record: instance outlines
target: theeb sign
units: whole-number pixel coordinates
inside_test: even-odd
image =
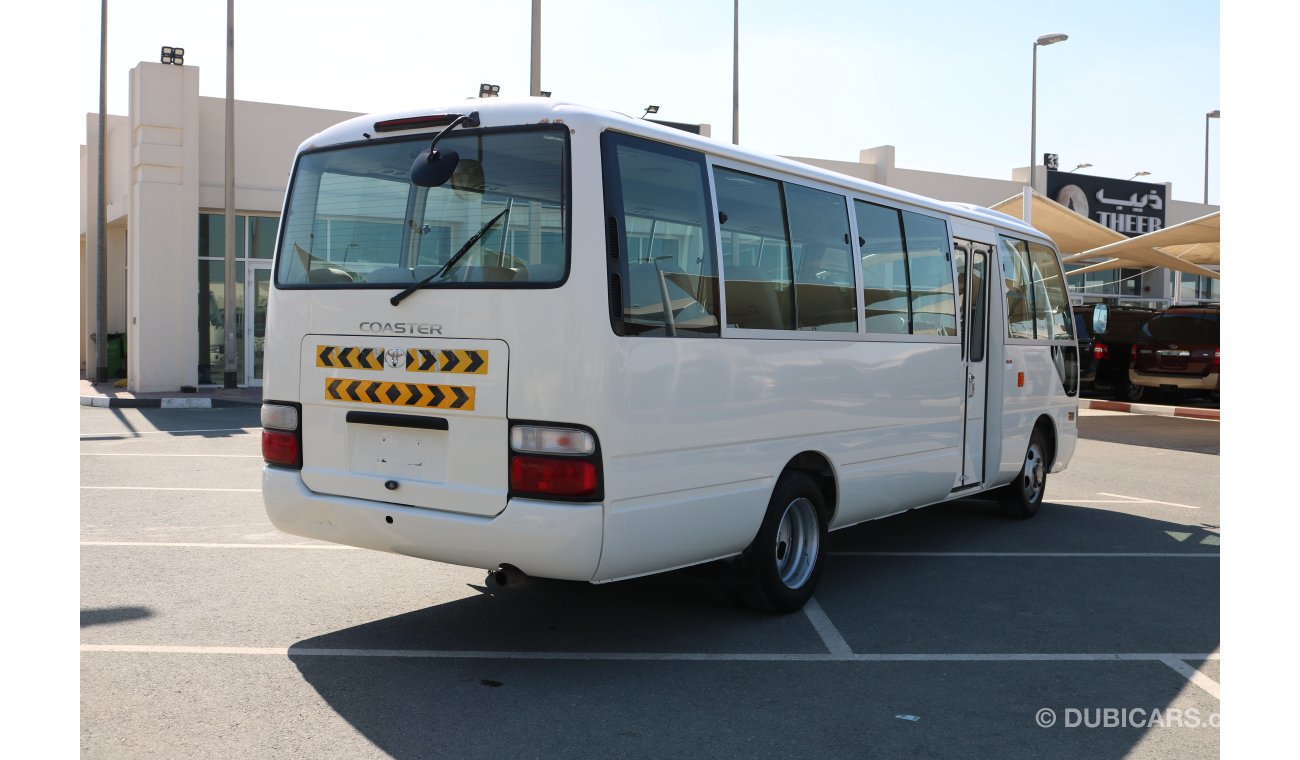
[[[1165,185],[1137,182],[1054,171],[1048,171],[1047,176],[1047,196],[1056,202],[1111,229],[1131,237],[1155,231],[1164,228],[1167,189]]]

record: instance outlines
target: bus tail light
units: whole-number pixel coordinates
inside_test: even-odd
[[[301,469],[302,462],[300,415],[300,408],[297,404],[277,403],[264,403],[261,409],[262,437],[262,452],[265,462],[269,465],[293,469]]]
[[[520,455],[513,455],[510,464],[510,485],[512,493],[542,498],[589,498],[597,493],[599,482],[595,463],[580,459],[566,459]]]
[[[510,461],[509,472],[511,496],[545,499],[588,501],[598,501],[603,498],[599,451],[594,431],[575,427],[540,424],[518,424],[512,426],[510,432]]]

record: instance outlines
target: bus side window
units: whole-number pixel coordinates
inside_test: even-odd
[[[795,299],[798,330],[857,332],[856,297],[845,198],[840,195],[786,183],[785,187],[790,233],[796,248]]]
[[[606,208],[614,228],[619,233],[617,267],[620,277],[622,331],[626,335],[669,336],[717,336],[721,330],[717,310],[719,300],[712,232],[710,228],[705,164],[700,154],[608,132],[602,138],[606,180]]]
[[[865,324],[867,333],[909,334],[910,302],[907,283],[906,262],[902,238],[902,226],[899,211],[863,201],[855,201],[854,206],[860,238],[865,310]]]
[[[1066,286],[1057,258],[1051,249],[1039,243],[1029,243],[1029,253],[1033,267],[1032,271],[1035,285],[1036,319],[1041,326],[1037,335],[1039,339],[1074,339],[1073,327]]]
[[[1034,307],[1027,248],[1023,242],[1003,237],[1001,241],[1001,251],[1002,267],[1007,303],[1008,337],[1019,339],[1031,339],[1035,338],[1034,325]]]
[[[912,306],[912,334],[954,336],[957,332],[949,237],[946,223],[941,219],[926,216],[903,210],[903,217]]]
[[[794,330],[790,241],[787,236],[784,214],[784,195],[779,181],[715,166],[716,189],[719,208],[726,220],[721,227],[728,324],[742,329]],[[758,252],[751,267],[743,264],[752,251]]]

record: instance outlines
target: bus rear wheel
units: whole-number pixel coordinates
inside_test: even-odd
[[[781,478],[774,490],[759,532],[738,563],[737,595],[740,601],[757,610],[784,614],[799,611],[812,596],[821,574],[827,532],[825,500],[820,490],[810,477],[800,472],[789,472]]]
[[[1032,433],[1021,470],[1012,482],[1002,488],[998,494],[1002,510],[1006,516],[1018,519],[1027,519],[1034,516],[1039,510],[1045,493],[1047,470],[1047,445],[1045,437],[1039,428]]]

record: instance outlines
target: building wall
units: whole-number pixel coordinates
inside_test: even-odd
[[[300,144],[310,136],[336,123],[355,117],[358,113],[297,107],[237,100],[235,104],[236,212],[281,212],[294,156]],[[200,134],[198,163],[199,183],[199,206],[205,210],[223,211],[225,206],[225,99],[202,97],[199,101]]]
[[[942,200],[990,206],[1022,193],[1029,174],[1027,166],[1013,169],[1010,181],[898,168],[896,161],[896,147],[888,145],[860,151],[858,163],[806,157],[788,157],[794,160],[903,190]],[[1172,183],[1166,183],[1168,203],[1166,210],[1166,226],[1171,226],[1219,211],[1219,206],[1184,201],[1172,200],[1173,190]],[[1040,187],[1046,186],[1046,169],[1039,165],[1036,172]]]

